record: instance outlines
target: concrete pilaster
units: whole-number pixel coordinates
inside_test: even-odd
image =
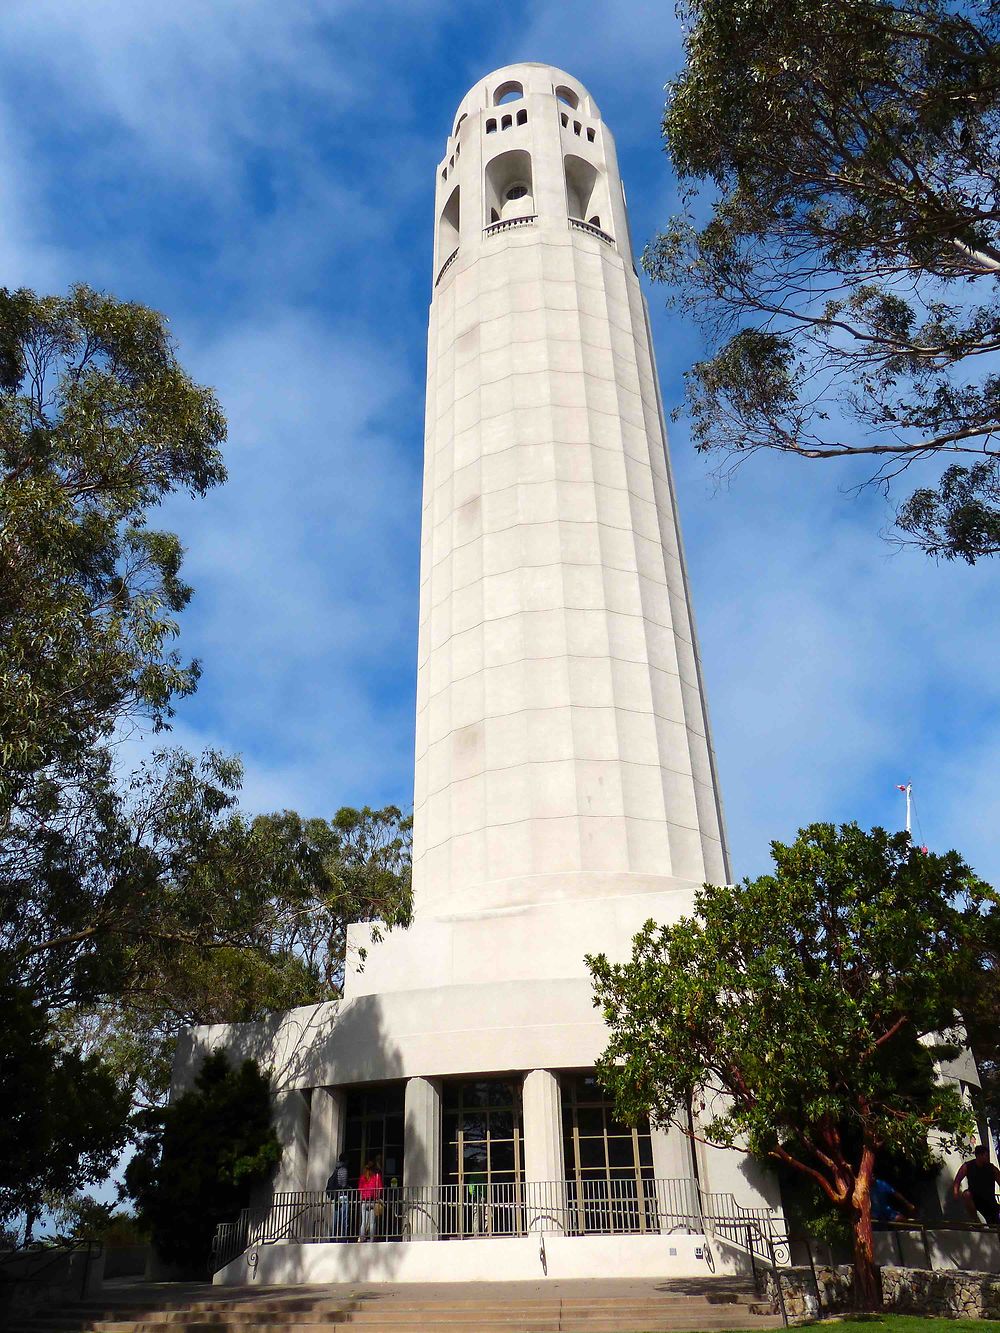
[[[305,1189],[313,1191],[323,1191],[343,1145],[345,1121],[346,1097],[342,1090],[337,1088],[317,1087],[312,1090],[311,1100]]]
[[[309,1104],[306,1091],[299,1089],[289,1089],[273,1093],[274,1119],[275,1131],[284,1151],[276,1173],[273,1187],[275,1192],[302,1191],[305,1187],[309,1129]]]
[[[532,1230],[550,1231],[563,1229],[566,1205],[564,1180],[565,1176],[560,1087],[557,1075],[546,1069],[536,1069],[525,1075],[522,1096],[524,1143],[524,1173],[526,1199]]]
[[[407,1081],[404,1102],[404,1147],[403,1184],[407,1191],[407,1224],[411,1235],[425,1237],[435,1235],[439,1228],[440,1200],[435,1187],[440,1187],[442,1176],[442,1102],[439,1082],[415,1076]]]
[[[691,1142],[677,1126],[666,1128],[651,1128],[651,1139],[656,1199],[661,1218],[686,1218],[694,1225],[698,1225],[699,1209],[692,1146]]]

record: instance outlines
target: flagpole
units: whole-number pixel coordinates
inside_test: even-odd
[[[911,788],[912,784],[908,782],[907,784],[896,784],[897,790],[904,792],[906,804],[905,825],[907,834],[911,835]]]

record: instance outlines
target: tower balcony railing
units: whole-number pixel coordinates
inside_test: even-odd
[[[376,1200],[364,1200],[357,1189],[336,1190],[331,1198],[324,1191],[276,1193],[268,1204],[243,1210],[238,1221],[219,1225],[213,1246],[214,1268],[219,1269],[243,1253],[274,1243],[323,1243],[356,1241],[367,1236],[379,1241],[453,1240],[521,1237],[545,1232],[571,1235],[702,1233],[704,1226],[697,1182],[688,1178],[638,1179],[633,1175],[623,1179],[528,1181],[387,1187]]]
[[[435,287],[439,284],[441,280],[456,260],[459,253],[459,247],[456,247],[444,262],[439,271],[435,280]]]
[[[484,237],[488,237],[523,226],[534,224],[537,219],[537,214],[502,219],[486,226],[483,231]]]
[[[598,226],[582,219],[576,218],[571,216],[568,220],[571,227],[582,231],[597,237],[614,248],[616,244],[613,237]]]

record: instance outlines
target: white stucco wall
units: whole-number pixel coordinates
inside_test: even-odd
[[[429,329],[415,784],[414,891],[417,920],[540,903],[663,891],[726,878],[720,813],[644,303],[633,263],[613,139],[588,91],[563,71],[525,63],[494,72],[464,98],[437,177],[437,213],[460,191],[458,254],[434,287]],[[489,173],[510,152],[530,159],[532,223],[491,233]],[[602,238],[571,225],[564,157],[587,162],[600,183]],[[494,92],[515,81],[524,97],[496,108]],[[528,123],[487,133],[488,124],[520,110]],[[573,111],[553,93],[561,85],[580,101]]]

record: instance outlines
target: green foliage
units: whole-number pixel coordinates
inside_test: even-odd
[[[737,886],[705,886],[696,897],[696,915],[662,928],[648,922],[625,964],[612,964],[602,955],[588,960],[611,1037],[598,1071],[629,1119],[649,1111],[661,1123],[675,1118],[687,1131],[685,1109],[693,1092],[701,1134],[714,1145],[745,1149],[808,1178],[854,1227],[856,1239],[871,1221],[868,1191],[876,1161],[890,1153],[922,1166],[934,1159],[928,1134],[936,1130],[942,1143],[968,1137],[975,1127],[955,1085],[937,1081],[934,1061],[955,1054],[962,1037],[956,1018],[976,991],[969,960],[981,955],[984,930],[996,927],[997,897],[953,851],[943,856],[921,854],[904,834],[817,823],[801,831],[793,845],[772,844],[775,872]]]
[[[878,460],[876,478],[884,484],[915,462],[978,454],[971,466],[950,465],[941,481],[919,489],[897,514],[900,532],[933,554],[970,561],[1000,551],[1000,466],[994,437],[1000,422],[1000,380],[994,364],[1000,345],[1000,209],[1000,12],[986,0],[681,0],[687,65],[669,87],[663,129],[668,153],[686,189],[686,208],[648,248],[643,263],[703,325],[711,352],[688,373],[695,444],[736,460],[762,447],[813,459],[865,455]],[[704,226],[692,221],[706,203],[712,211]]]
[[[31,993],[8,977],[0,978],[0,1029],[5,1034],[0,1049],[0,1189],[0,1221],[22,1214],[37,1218],[49,1193],[70,1191],[107,1175],[126,1141],[130,1097],[99,1057],[63,1047],[44,1010],[34,1002]]]
[[[213,393],[194,384],[179,365],[162,316],[137,304],[119,302],[80,286],[63,298],[0,290],[0,634],[0,831],[13,821],[49,820],[59,805],[60,790],[89,766],[92,749],[127,718],[143,717],[159,728],[170,717],[172,699],[192,692],[199,672],[167,647],[192,590],[180,579],[181,547],[176,536],[147,527],[148,509],[177,489],[201,495],[225,477],[219,449],[226,427]]]
[[[251,820],[237,812],[240,762],[211,751],[200,758],[165,749],[129,776],[116,766],[113,744],[132,725],[168,727],[175,701],[195,689],[199,668],[173,651],[178,616],[192,594],[182,579],[178,536],[150,527],[150,509],[174,491],[201,495],[225,478],[220,451],[226,427],[213,393],[193,382],[179,364],[162,315],[77,286],[64,298],[0,291],[0,975],[17,979],[3,1003],[13,1032],[4,1077],[20,1126],[30,1106],[15,1099],[36,1079],[39,1087],[77,1086],[37,1117],[18,1160],[13,1140],[0,1145],[0,1199],[34,1201],[43,1192],[65,1196],[106,1169],[123,1140],[129,1096],[150,1105],[164,1097],[177,1029],[194,1022],[253,1020],[272,1010],[339,995],[346,963],[346,930],[350,921],[406,922],[409,911],[409,821],[397,810],[341,810],[330,823],[286,813]]]
[[[280,1160],[281,1150],[271,1122],[269,1083],[254,1060],[247,1060],[234,1070],[222,1051],[206,1056],[192,1088],[160,1112],[148,1115],[146,1137],[126,1171],[126,1187],[137,1203],[140,1219],[149,1226],[154,1244],[163,1258],[201,1274],[207,1267],[216,1224],[235,1219],[249,1201],[251,1186],[265,1179]]]
[[[46,1204],[51,1215],[56,1237],[67,1240],[90,1239],[102,1240],[107,1246],[120,1247],[146,1244],[149,1239],[148,1231],[133,1214],[118,1211],[114,1204],[100,1202],[87,1194],[76,1193],[47,1199]]]

